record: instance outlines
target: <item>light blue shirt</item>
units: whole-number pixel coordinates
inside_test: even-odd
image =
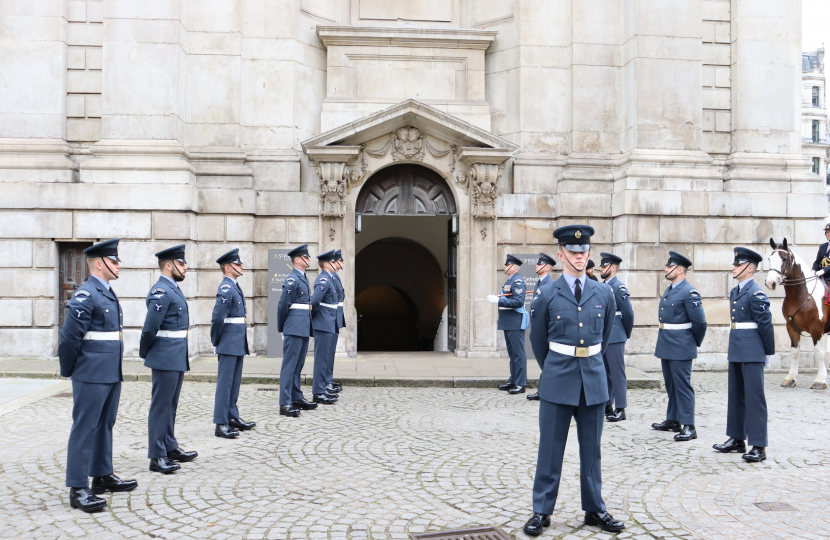
[[[685,281],[687,280],[683,279],[676,283],[673,283],[671,286],[672,289],[681,284]]]
[[[751,278],[749,279],[747,279],[742,282],[739,282],[738,287],[739,285],[739,291],[740,291],[747,285],[754,280]]]
[[[162,273],[161,277],[167,280],[173,284],[176,288],[179,288],[177,282],[176,284],[175,280],[163,274]]]
[[[92,278],[94,278],[103,284],[107,290],[110,290],[110,286],[109,283],[98,277],[94,275],[91,275]]]
[[[584,293],[585,288],[585,284],[587,279],[587,274],[583,274],[581,277],[577,278],[570,275],[566,273],[562,273],[563,276],[575,297],[575,285],[578,280],[580,283],[581,289]]]

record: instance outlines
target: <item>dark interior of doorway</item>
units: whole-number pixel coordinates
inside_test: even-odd
[[[432,351],[444,306],[444,277],[440,266],[433,255],[422,244],[406,238],[393,237],[380,239],[364,247],[356,256],[356,292],[355,305],[358,316],[358,351]]]

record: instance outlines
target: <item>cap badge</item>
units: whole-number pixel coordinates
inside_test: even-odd
[[[581,238],[582,234],[580,230],[578,230],[574,233],[574,237],[578,239]]]
[[[737,249],[734,253],[736,258],[738,257],[738,254]]]

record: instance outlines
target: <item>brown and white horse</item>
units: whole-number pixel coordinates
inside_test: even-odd
[[[814,356],[818,371],[816,379],[812,385],[812,389],[827,389],[825,364],[827,341],[827,333],[830,328],[830,306],[825,305],[824,300],[825,289],[821,278],[795,253],[788,248],[786,237],[781,245],[777,245],[771,237],[772,252],[767,258],[769,270],[766,280],[766,286],[773,291],[777,285],[784,285],[785,295],[782,311],[786,321],[786,328],[791,341],[791,353],[790,370],[781,385],[785,387],[795,387],[797,383],[799,344],[802,335],[811,338],[815,347]]]

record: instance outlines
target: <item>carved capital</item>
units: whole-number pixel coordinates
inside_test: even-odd
[[[320,178],[320,213],[321,217],[342,217],[345,215],[346,197],[346,184],[347,172],[346,163],[342,162],[320,162],[318,168],[318,174]]]
[[[486,163],[473,163],[470,167],[469,182],[470,182],[472,194],[471,199],[471,214],[474,218],[483,219],[494,219],[496,216],[496,205],[498,180],[501,175],[501,170],[498,164]]]

